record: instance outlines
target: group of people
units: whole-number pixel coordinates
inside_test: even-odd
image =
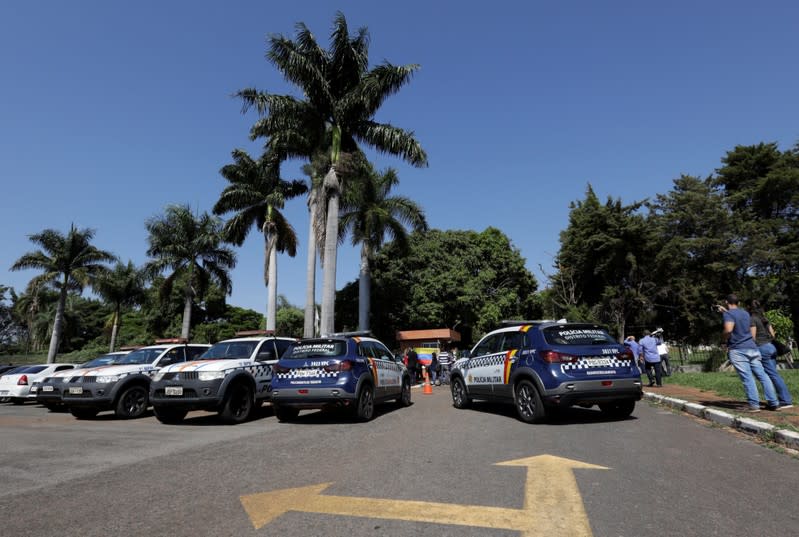
[[[426,366],[429,377],[431,383],[436,385],[449,384],[449,376],[451,365],[455,361],[456,357],[455,352],[451,352],[444,347],[437,352],[432,352],[430,365]],[[412,348],[408,348],[403,357],[403,361],[411,375],[411,379],[414,384],[423,380],[423,365],[420,361],[417,352]]]
[[[760,412],[760,398],[755,379],[761,384],[767,404],[767,410],[778,410],[792,407],[792,396],[778,370],[777,363],[777,352],[773,342],[775,338],[775,332],[757,299],[750,302],[751,314],[739,306],[739,298],[734,294],[729,294],[725,300],[726,306],[716,305],[717,311],[723,314],[723,335],[725,339],[729,361],[736,371],[744,387],[750,412]],[[657,336],[662,335],[662,330],[649,331],[637,343],[634,336],[628,336],[624,342],[630,349],[640,367],[646,371],[650,387],[661,387],[664,374],[662,364],[669,359],[665,345]]]
[[[750,304],[751,314],[739,306],[738,296],[731,294],[726,297],[726,307],[717,305],[717,310],[723,314],[724,332],[730,362],[735,369],[743,385],[750,412],[760,412],[760,399],[755,378],[760,382],[767,403],[766,408],[770,410],[778,410],[792,407],[792,397],[777,368],[777,352],[773,342],[775,338],[775,332],[765,315],[761,306],[757,300],[752,300]]]

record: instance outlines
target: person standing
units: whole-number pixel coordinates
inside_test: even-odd
[[[640,369],[644,370],[643,360],[640,356],[640,346],[633,335],[631,335],[626,337],[624,341],[624,345],[629,348],[633,355],[633,363],[637,365]]]
[[[662,388],[662,378],[661,359],[657,349],[658,343],[650,330],[640,341],[640,351],[643,356],[647,376],[649,380],[649,387],[657,386]]]
[[[764,370],[760,353],[751,332],[751,318],[747,311],[738,307],[739,301],[737,295],[731,294],[726,297],[726,308],[718,305],[718,309],[723,315],[723,336],[726,340],[728,351],[728,359],[735,369],[743,385],[749,406],[749,412],[760,412],[760,400],[755,378],[760,381],[767,403],[767,410],[777,410],[779,405],[773,383]]]
[[[449,379],[450,365],[452,362],[452,358],[450,354],[446,348],[441,350],[438,356],[438,360],[440,368],[439,380],[443,384],[449,384]]]
[[[779,401],[780,409],[793,407],[791,394],[777,367],[777,351],[772,342],[775,337],[775,333],[760,304],[757,300],[750,301],[751,333],[760,352],[763,368],[773,384]]]
[[[436,352],[432,352],[430,365],[429,368],[429,378],[431,384],[436,384],[437,380],[437,377],[439,369],[439,364]]]
[[[417,371],[419,363],[418,360],[418,355],[414,349],[410,348],[407,353],[407,368],[412,380],[412,384],[415,384],[418,380],[418,376]]]

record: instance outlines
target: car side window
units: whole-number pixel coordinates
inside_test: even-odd
[[[256,360],[260,361],[269,360],[273,360],[277,359],[280,355],[276,355],[275,348],[273,340],[265,340],[261,345],[256,356]]]
[[[70,365],[69,366],[65,365],[63,366],[59,366],[55,368],[56,373],[58,371],[59,371],[71,369],[74,367]]]
[[[522,346],[522,332],[505,332],[504,335],[501,346],[499,350],[501,352],[520,349]]]
[[[376,342],[370,342],[373,348],[375,353],[375,357],[384,360],[394,360],[393,356],[387,348],[381,344]]]
[[[198,347],[190,346],[186,348],[187,354],[187,359],[192,360],[199,356],[208,349],[205,347]]]
[[[496,334],[494,335],[488,336],[478,343],[471,354],[472,357],[490,354],[498,351],[498,346],[502,334]]]
[[[176,347],[166,352],[159,360],[157,365],[160,367],[164,367],[164,366],[185,361],[185,356],[184,347]]]
[[[358,352],[359,356],[366,358],[371,357],[375,357],[375,353],[373,348],[370,342],[364,341],[358,342]]]
[[[292,340],[286,340],[281,339],[275,340],[275,344],[277,351],[277,357],[280,358],[285,352],[292,343]]]

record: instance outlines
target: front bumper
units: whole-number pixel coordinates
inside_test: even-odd
[[[190,380],[183,380],[176,382],[172,380],[164,381],[155,381],[151,383],[150,394],[150,402],[155,406],[181,407],[186,409],[211,410],[219,407],[223,401],[223,395],[221,391],[221,387],[224,379],[215,379],[210,381]],[[173,392],[167,395],[167,391]]]
[[[117,383],[106,383],[86,382],[88,383],[67,384],[63,387],[61,401],[68,406],[77,407],[94,407],[104,409],[111,408],[114,398],[114,388]]]

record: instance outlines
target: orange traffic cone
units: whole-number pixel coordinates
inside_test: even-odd
[[[429,375],[427,369],[423,367],[424,382],[423,387],[423,394],[431,394],[433,393],[432,388],[432,386],[430,382]]]

